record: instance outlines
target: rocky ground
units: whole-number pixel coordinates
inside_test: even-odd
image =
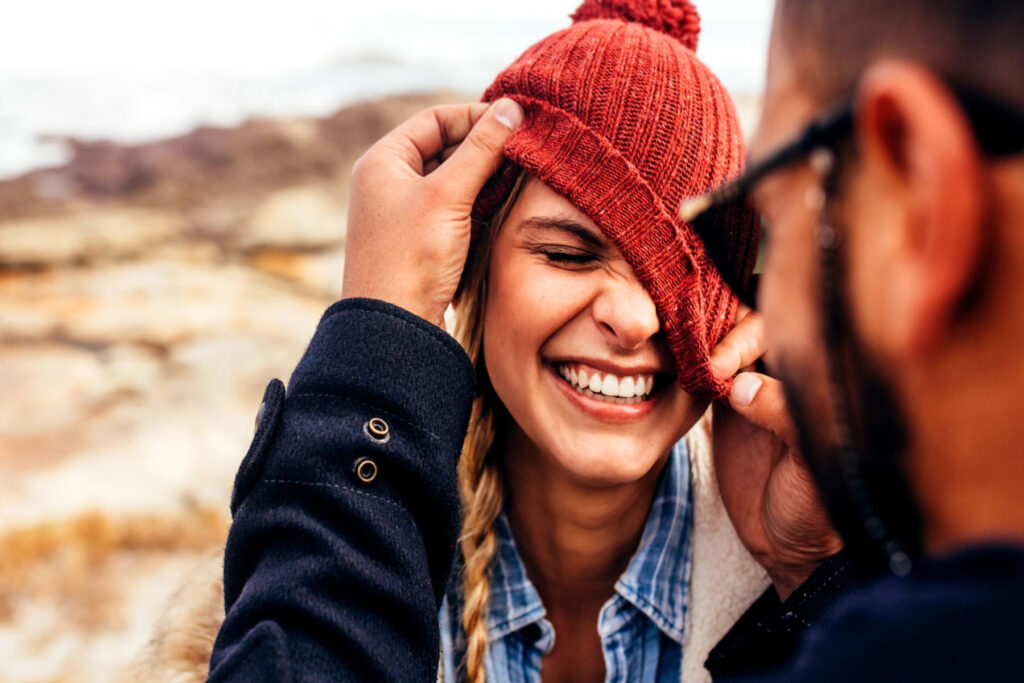
[[[99,681],[112,679],[142,646],[163,603],[204,551],[224,542],[232,477],[251,437],[254,416],[266,383],[273,377],[287,378],[325,307],[339,295],[343,266],[348,173],[365,147],[412,112],[451,95],[393,98],[350,107],[323,119],[253,121],[233,129],[199,129],[184,137],[135,146],[69,140],[75,156],[68,165],[0,183],[0,632],[0,681]]]

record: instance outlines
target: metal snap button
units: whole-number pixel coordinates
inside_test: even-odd
[[[364,424],[364,432],[373,440],[379,443],[384,443],[389,439],[390,433],[389,425],[383,419],[375,417],[371,419]]]
[[[369,458],[363,457],[356,460],[354,464],[353,469],[357,477],[364,483],[369,483],[375,480],[378,473],[378,468],[375,462]]]

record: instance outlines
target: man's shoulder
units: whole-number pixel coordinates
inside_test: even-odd
[[[891,578],[872,583],[839,604],[830,620],[810,632],[800,652],[780,680],[999,680],[1024,677],[1024,660],[1020,656],[1021,622],[1019,615],[1024,611],[1024,548],[1001,545],[980,546],[925,563],[920,569],[904,579]]]

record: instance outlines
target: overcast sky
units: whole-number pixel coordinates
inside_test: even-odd
[[[7,3],[0,26],[0,70],[23,72],[245,72],[302,69],[355,49],[402,53],[431,51],[455,61],[480,52],[481,43],[493,43],[495,51],[521,50],[524,33],[536,38],[567,24],[566,16],[578,5],[578,0],[516,0],[508,3],[489,0],[287,0],[272,2],[256,0],[176,0],[172,2],[147,2],[143,0],[30,0]],[[772,0],[697,0],[704,27],[699,54],[714,68],[749,87],[761,76]]]
[[[199,125],[234,125],[252,116],[320,116],[357,100],[416,90],[448,90],[474,96],[531,43],[569,24],[568,16],[581,0],[285,0],[181,0],[154,2],[143,0],[8,0],[0,21],[0,178],[67,159],[66,147],[44,141],[55,135],[134,142],[181,134]],[[772,0],[697,0],[703,26],[697,53],[736,96],[757,95],[762,87]]]

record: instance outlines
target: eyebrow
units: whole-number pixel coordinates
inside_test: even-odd
[[[553,217],[536,216],[524,220],[519,225],[517,230],[537,229],[558,231],[572,235],[592,248],[603,249],[607,247],[607,242],[600,236],[595,234],[592,230],[573,220]]]

